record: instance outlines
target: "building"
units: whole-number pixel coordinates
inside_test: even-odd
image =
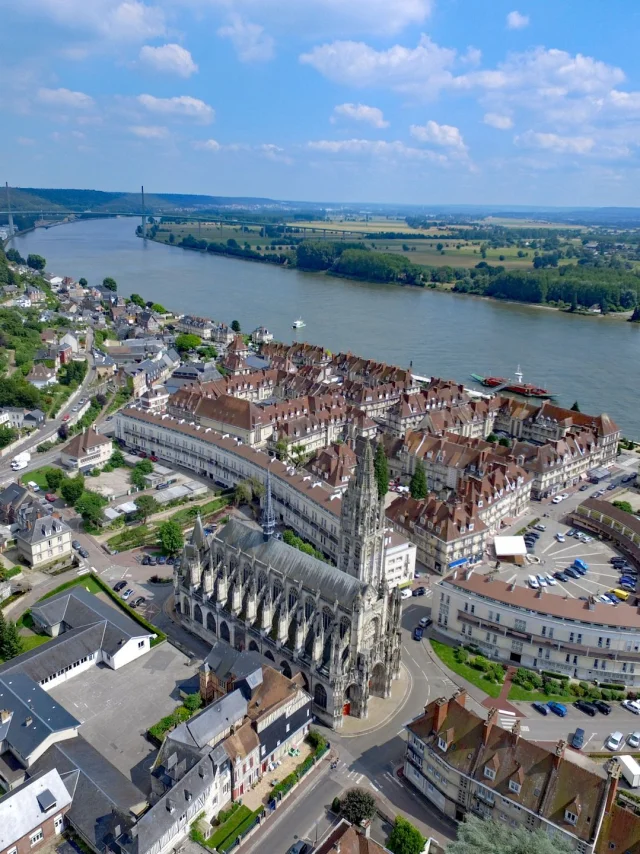
[[[634,686],[640,684],[640,614],[637,608],[625,605],[617,608],[595,600],[565,599],[563,595],[543,594],[515,582],[509,583],[495,578],[490,569],[484,573],[459,570],[434,586],[432,613],[438,632],[454,643],[473,644],[481,649],[483,654],[495,660],[539,671],[543,670],[557,672],[579,680],[597,681]]]
[[[334,443],[318,452],[309,463],[307,467],[312,473],[323,480],[327,485],[331,487],[335,494],[343,494],[355,470],[357,460],[355,452],[346,442]]]
[[[55,840],[62,832],[65,822],[65,816],[73,800],[57,769],[35,776],[0,798],[0,854],[25,854]]]
[[[51,568],[71,562],[72,552],[72,533],[70,528],[58,514],[54,513],[50,515],[45,513],[49,508],[43,507],[39,502],[29,506],[24,504],[19,508],[17,521],[20,527],[15,532],[16,543],[20,556],[33,568]]]
[[[332,826],[325,836],[314,849],[314,854],[390,854],[389,850],[369,837],[366,829],[357,828],[345,819],[340,819],[337,825]]]
[[[611,808],[617,793],[617,764],[613,760],[602,767],[570,749],[562,739],[552,750],[521,737],[519,720],[510,732],[497,725],[498,709],[490,709],[486,721],[467,708],[465,691],[459,691],[450,699],[440,698],[428,704],[422,714],[406,725],[408,736],[404,767],[405,779],[421,793],[429,803],[450,818],[460,822],[468,813],[501,820],[513,827],[523,826],[532,831],[540,829],[580,854],[594,854],[605,815]]]
[[[59,344],[62,345],[66,345],[70,346],[74,355],[78,353],[80,348],[78,339],[72,332],[68,332],[60,339]]]
[[[286,676],[301,673],[305,689],[313,698],[313,713],[331,726],[340,728],[344,713],[366,718],[371,694],[387,698],[400,667],[400,591],[391,592],[384,580],[385,519],[382,502],[378,499],[371,448],[367,442],[363,458],[345,496],[347,500],[341,518],[339,569],[304,553],[274,537],[275,519],[271,498],[271,483],[268,479],[263,515],[263,530],[235,518],[207,538],[199,521],[195,526],[191,542],[186,545],[181,563],[174,575],[176,609],[184,626],[210,641],[219,638],[237,649],[255,650],[281,666]]]
[[[616,547],[623,552],[638,565],[640,565],[640,521],[632,514],[614,507],[610,502],[589,498],[576,508],[571,517],[574,524],[592,532],[615,543]]]
[[[63,465],[71,469],[83,470],[102,466],[110,460],[113,450],[113,441],[108,437],[98,433],[90,427],[73,437],[61,452],[60,459]]]
[[[251,334],[251,338],[252,342],[258,345],[266,344],[272,342],[274,337],[272,333],[264,326],[260,326],[254,330]]]
[[[56,382],[56,373],[55,369],[46,367],[44,364],[35,364],[29,373],[26,378],[27,382],[39,389],[44,388]]]
[[[250,401],[228,395],[216,397],[203,396],[196,387],[189,386],[171,395],[167,407],[168,413],[179,419],[187,419],[195,425],[235,437],[251,447],[263,447],[272,433],[273,428],[268,418],[262,410]]]
[[[17,521],[19,511],[23,504],[31,501],[31,495],[26,487],[16,482],[12,482],[0,494],[0,521],[8,525],[12,525]]]

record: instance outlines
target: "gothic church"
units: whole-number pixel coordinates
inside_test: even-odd
[[[371,446],[367,440],[360,462],[343,498],[339,564],[336,568],[283,542],[276,535],[269,476],[263,503],[262,529],[235,517],[213,535],[206,535],[199,518],[174,575],[175,605],[184,627],[211,642],[220,639],[237,649],[256,650],[272,661],[289,677],[301,672],[307,692],[313,697],[313,713],[330,727],[341,728],[344,714],[367,717],[370,695],[389,697],[392,681],[399,675],[401,643],[400,636],[401,603],[399,590],[390,591],[384,580],[384,501],[378,498]]]

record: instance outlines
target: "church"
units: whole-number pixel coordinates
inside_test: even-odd
[[[235,517],[214,534],[206,535],[199,517],[174,574],[175,607],[184,627],[212,643],[221,639],[237,650],[253,650],[270,659],[289,679],[299,673],[313,701],[313,713],[326,724],[339,730],[346,714],[366,719],[370,696],[389,697],[392,680],[399,676],[401,643],[400,635],[401,601],[399,589],[390,590],[384,575],[385,524],[384,501],[378,495],[371,445],[368,440],[342,502],[339,559],[338,568],[286,544],[276,535],[269,474],[264,495],[261,527]]]

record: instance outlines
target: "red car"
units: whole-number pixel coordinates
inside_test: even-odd
[[[147,453],[144,451],[139,451],[137,455],[141,458],[147,458]]]
[[[65,422],[66,422],[70,419],[70,415],[67,413],[62,417],[62,421]]]
[[[58,496],[54,493],[47,493],[46,492],[45,497],[47,501],[52,503],[56,501]]]
[[[158,457],[156,455],[152,454],[149,456],[149,460],[153,462],[157,462],[158,461]]]

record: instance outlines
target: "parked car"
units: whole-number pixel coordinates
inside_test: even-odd
[[[300,840],[299,840],[287,850],[286,854],[308,854],[310,848],[308,844]]]
[[[538,574],[537,577],[538,582],[540,587],[546,587],[547,585],[547,581],[543,574]]]
[[[585,732],[583,728],[576,728],[576,729],[572,738],[570,744],[574,749],[579,750],[583,748],[584,742]]]
[[[412,598],[412,590],[408,588],[406,588],[401,591],[401,598],[404,599]]]
[[[127,586],[127,582],[123,580],[117,582],[116,583],[113,588],[115,592],[119,592]]]
[[[579,487],[579,491],[582,492],[583,492],[589,489],[589,486],[586,484],[584,484]]]
[[[79,555],[83,558],[86,559],[90,556],[87,550],[81,547],[78,550]]]
[[[577,579],[580,577],[580,573],[575,570],[574,568],[570,567],[567,568],[563,570],[563,571],[565,575],[571,577],[569,578]]]
[[[173,565],[175,560],[174,558],[170,556],[171,557],[167,557],[166,562],[167,565]]]
[[[79,550],[81,547],[81,543],[77,540],[73,539],[75,540],[72,540],[72,548],[75,550]]]
[[[420,627],[424,629],[428,628],[432,623],[432,619],[429,617],[423,617],[419,622]]]
[[[581,570],[587,571],[589,567],[587,563],[581,559],[580,558],[576,558],[575,560],[574,558],[573,566],[578,569],[583,569]]]
[[[147,458],[147,452],[141,450],[141,451],[138,452],[138,456],[141,458]]]
[[[561,543],[565,542],[565,535],[559,532],[555,535],[556,540]]]
[[[413,639],[417,641],[421,641],[423,637],[423,631],[422,627],[418,626],[414,628],[413,633]]]
[[[628,700],[623,700],[621,703],[621,707],[626,709],[636,715],[640,715],[640,707],[636,701]]]
[[[535,530],[543,532],[546,531],[546,525],[542,523],[539,523],[534,526]]]
[[[163,490],[169,487],[169,484],[167,483],[160,483],[156,487],[155,486],[156,490]]]
[[[160,555],[157,559],[157,564],[160,565],[165,565],[166,563],[166,556]]]
[[[626,558],[619,556],[612,556],[614,557],[610,558],[609,562],[615,566],[615,565],[619,563],[621,564],[626,562]]]
[[[534,589],[539,589],[540,585],[535,575],[529,575],[528,579],[528,583],[531,588]]]
[[[609,715],[611,713],[612,709],[610,705],[602,700],[594,700],[593,704],[598,710],[600,712],[605,715]]]
[[[547,572],[544,576],[546,580],[548,585],[553,586],[555,586],[557,583],[555,579],[551,574]]]
[[[559,495],[557,495],[553,497],[552,502],[554,504],[558,504],[562,502],[563,500],[563,496]]]
[[[605,747],[613,751],[619,750],[622,745],[624,741],[624,736],[622,732],[618,731],[611,733],[605,742]]]
[[[157,561],[155,557],[153,556],[149,556],[149,560],[148,565],[151,566],[155,566],[157,565]]]
[[[558,580],[564,583],[569,581],[569,577],[563,572],[561,571],[557,571],[554,573],[554,577]]]
[[[630,734],[627,738],[627,743],[630,747],[635,749],[640,746],[640,732],[637,731]]]
[[[69,421],[70,417],[69,413],[66,413],[62,418],[62,422],[66,423],[67,422]]]
[[[532,537],[537,540],[540,536],[541,535],[534,530],[530,530],[532,531],[527,532],[526,536],[528,536]]]
[[[544,716],[548,716],[549,710],[546,704],[538,701],[532,703],[532,708],[536,710],[536,711]]]
[[[158,458],[156,455],[152,454],[148,457],[150,461],[154,462],[158,462]]]
[[[567,710],[566,706],[562,704],[555,701],[549,701],[547,704],[548,708],[555,714],[561,717],[567,716]]]
[[[58,496],[54,493],[45,493],[45,498],[48,502],[52,503],[56,501]]]
[[[592,717],[596,716],[597,712],[595,705],[585,700],[579,699],[574,703],[574,707],[582,711]]]
[[[134,591],[130,588],[128,588],[122,595],[122,599],[126,601],[127,600],[132,596]]]
[[[131,603],[131,607],[137,608],[138,607],[146,602],[146,601],[145,597],[141,596],[139,596]]]
[[[150,564],[150,557],[149,555],[145,555],[142,559],[141,564],[146,566]]]
[[[617,488],[617,485],[614,483],[612,483],[607,486],[607,491],[612,491]]]
[[[412,594],[414,597],[423,596],[426,594],[426,589],[424,586],[420,586],[412,591]]]

